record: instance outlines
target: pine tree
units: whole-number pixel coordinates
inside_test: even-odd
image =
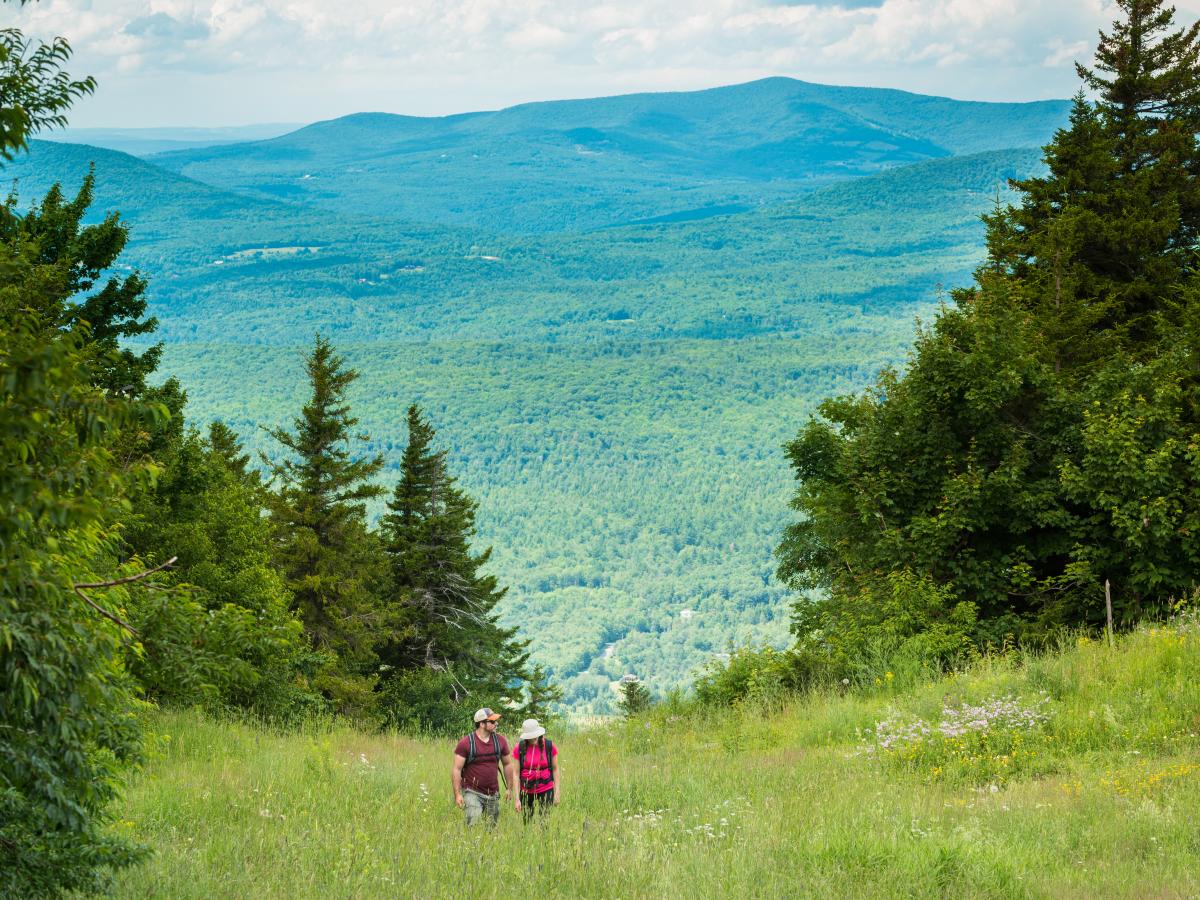
[[[164,442],[154,453],[159,473],[153,484],[136,496],[122,535],[127,552],[155,564],[173,557],[176,562],[161,580],[175,589],[135,598],[126,608],[129,620],[139,631],[144,652],[131,656],[130,665],[146,696],[160,703],[248,708],[267,716],[287,715],[303,704],[320,704],[319,698],[305,692],[301,672],[312,656],[280,575],[271,565],[270,523],[261,516],[265,495],[260,483],[229,465],[228,455],[246,462],[232,430],[218,430],[220,446],[214,446],[192,429]]]
[[[476,503],[455,485],[455,479],[448,474],[445,451],[432,450],[434,431],[414,404],[408,411],[409,442],[401,464],[401,476],[387,505],[388,512],[381,520],[381,534],[391,565],[393,596],[402,609],[409,632],[405,638],[383,651],[384,662],[400,670],[424,666],[450,674],[452,689],[497,694],[511,691],[513,683],[525,677],[526,643],[516,639],[517,629],[499,626],[495,607],[505,594],[494,576],[481,573],[490,556],[490,549],[474,555],[469,545],[475,530]]]
[[[378,595],[387,568],[377,541],[366,525],[365,502],[383,491],[369,481],[384,465],[381,456],[355,457],[351,449],[352,431],[358,420],[351,415],[345,392],[359,374],[347,368],[327,340],[318,335],[305,363],[312,394],[290,432],[279,427],[268,432],[291,454],[279,463],[263,458],[279,488],[268,499],[275,531],[275,557],[314,648],[332,654],[337,660],[318,685],[345,709],[367,705],[377,662],[374,647],[389,637],[395,619],[381,605]]]
[[[262,482],[258,471],[249,468],[250,456],[244,449],[236,432],[221,421],[217,420],[210,423],[207,441],[210,449],[222,462],[226,469],[240,481],[248,485],[257,485]]]
[[[626,718],[631,718],[649,709],[652,703],[652,699],[648,690],[640,680],[631,679],[623,682],[620,689],[621,693],[621,698],[618,703],[619,709]]]
[[[544,726],[554,716],[553,709],[562,700],[563,692],[561,688],[553,683],[544,666],[539,663],[532,666],[526,684],[526,698],[519,711],[522,716],[538,718]]]
[[[1064,366],[1101,359],[1116,348],[1139,355],[1142,345],[1153,346],[1155,312],[1193,264],[1200,226],[1200,23],[1172,31],[1173,10],[1161,0],[1117,0],[1123,17],[1101,36],[1094,69],[1076,65],[1085,87],[1096,95],[1095,103],[1077,95],[1069,124],[1046,149],[1047,175],[1012,183],[1022,195],[1020,204],[988,216],[990,267],[1021,278],[1033,308],[1065,318],[1049,325],[1060,333]]]

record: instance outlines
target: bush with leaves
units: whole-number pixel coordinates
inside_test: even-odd
[[[246,470],[235,434],[218,427],[207,440],[194,431],[166,440],[158,455],[163,471],[152,489],[140,493],[125,533],[126,544],[143,558],[155,564],[173,556],[177,561],[164,581],[177,589],[170,594],[147,594],[129,610],[146,649],[130,665],[151,698],[161,702],[242,708],[270,718],[290,718],[323,704],[306,681],[326,661],[308,647],[300,620],[289,610],[291,595],[270,563],[270,526],[262,516],[263,490],[256,473]]]
[[[32,264],[23,247],[7,245],[0,261],[0,456],[4,461],[0,487],[0,736],[0,896],[37,896],[102,887],[105,870],[127,865],[139,858],[137,847],[105,830],[108,803],[115,797],[123,770],[140,759],[142,748],[133,683],[122,665],[122,643],[131,639],[116,622],[125,588],[117,588],[88,602],[72,586],[122,574],[115,564],[116,537],[112,516],[123,507],[127,479],[107,449],[114,429],[130,421],[138,410],[95,389],[89,384],[83,333],[69,333],[48,340],[38,314],[29,311],[29,295],[55,280],[57,267]]]

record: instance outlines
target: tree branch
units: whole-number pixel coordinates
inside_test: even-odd
[[[72,584],[73,591],[97,612],[135,636],[140,637],[140,633],[134,628],[119,617],[99,605],[84,593],[84,589],[102,589],[140,581],[171,566],[177,561],[177,557],[173,556],[162,564],[134,575],[102,582]]]

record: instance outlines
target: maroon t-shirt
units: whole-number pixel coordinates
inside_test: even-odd
[[[474,759],[465,765],[462,771],[462,786],[482,794],[495,795],[499,793],[498,768],[501,758],[509,754],[509,746],[505,738],[497,732],[490,741],[485,742],[476,737],[476,754]],[[456,746],[454,753],[465,760],[469,758],[470,750],[470,735],[463,737]]]

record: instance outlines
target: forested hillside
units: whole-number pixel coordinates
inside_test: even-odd
[[[817,185],[923,160],[1004,148],[1040,146],[1068,112],[1065,101],[1017,104],[968,103],[889,90],[829,87],[781,77],[688,93],[661,93],[527,104],[498,111],[431,118],[366,113],[319,123],[273,140],[161,155],[154,162],[205,182],[263,197],[289,199],[353,215],[377,215],[399,220],[483,226],[506,233],[544,233],[616,225],[667,214],[699,215],[787,200]]]
[[[500,606],[505,623],[520,624],[576,710],[607,708],[614,679],[633,670],[658,691],[687,683],[695,668],[733,643],[785,642],[788,614],[770,555],[786,518],[788,471],[782,446],[820,398],[860,388],[883,366],[901,359],[916,315],[933,308],[946,288],[965,283],[981,255],[980,217],[1004,191],[1006,179],[1039,171],[1038,150],[1022,149],[947,155],[1006,138],[1031,144],[1047,135],[1061,104],[995,106],[775,81],[717,91],[532,106],[446,120],[352,117],[271,141],[202,151],[182,170],[220,184],[209,185],[114,151],[43,142],[8,167],[23,196],[36,197],[59,178],[72,186],[91,160],[96,163],[97,211],[119,209],[132,228],[124,263],[150,275],[149,298],[166,346],[162,373],[178,376],[188,392],[190,419],[227,421],[253,450],[276,452],[260,427],[282,423],[304,394],[299,352],[321,328],[363,375],[350,396],[390,479],[405,443],[403,412],[412,401],[426,409],[467,489],[479,500],[480,545],[495,547],[490,567],[511,590]],[[529,148],[531,129],[547,135],[582,118],[672,132],[676,157],[645,150],[639,168],[661,164],[658,175],[728,186],[739,179],[762,187],[753,208],[678,215],[677,192],[661,180],[635,212],[649,222],[570,233],[516,234],[450,221],[487,222],[497,186],[485,180],[469,216],[444,216],[436,201],[422,208],[423,225],[399,220],[414,210],[382,199],[402,191],[399,179],[387,188],[340,167],[348,156],[382,158],[434,128],[478,137],[485,123],[512,148]],[[808,172],[803,192],[761,159],[733,165],[729,153],[799,129],[817,146],[843,153],[833,113],[942,143],[916,164],[886,169],[912,157],[884,156],[829,183],[829,172],[797,150],[793,165]],[[329,162],[356,191],[377,194],[378,203],[359,205],[336,192],[318,203],[255,188],[288,157]],[[532,168],[559,225],[579,209],[578,191],[623,192],[619,169],[564,169],[544,154]],[[696,125],[689,134],[650,115],[672,109]],[[772,125],[766,111],[782,102],[786,117]],[[824,102],[819,117],[802,104]]]

